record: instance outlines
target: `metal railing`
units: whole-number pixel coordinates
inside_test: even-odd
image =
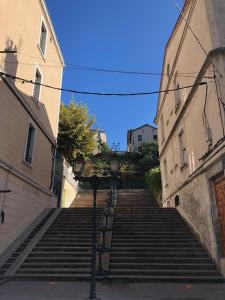
[[[104,209],[102,220],[100,227],[100,234],[97,246],[97,254],[98,252],[97,260],[97,271],[98,275],[103,275],[103,276],[107,274],[109,262],[109,254],[111,250],[111,245],[112,227],[114,211],[114,208],[116,204],[117,199],[116,178],[117,177],[113,177],[112,179],[110,192],[107,195],[106,203]]]

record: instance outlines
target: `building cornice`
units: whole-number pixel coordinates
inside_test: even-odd
[[[61,49],[55,32],[53,24],[51,20],[50,14],[49,14],[47,6],[45,2],[45,0],[39,0],[40,5],[44,13],[46,18],[51,31],[52,36],[57,49],[58,54],[60,58],[62,66],[65,67],[65,64]]]
[[[182,23],[183,19],[181,15],[180,15],[171,34],[167,43],[165,47],[163,62],[162,69],[162,74],[164,74],[165,64],[167,56],[167,52],[170,45],[178,30]],[[173,74],[176,66],[176,63],[178,59],[183,43],[188,27],[186,24],[185,24],[181,39],[177,50],[171,71],[171,74]],[[190,19],[196,2],[196,0],[189,0],[187,1],[186,1],[182,10],[182,14],[185,14],[188,10],[189,8],[189,13],[187,19],[188,23]],[[161,94],[159,94],[157,106],[157,112],[154,121],[156,125],[158,123],[158,119],[159,113],[163,104],[165,100],[166,94],[163,95],[162,100],[162,105],[161,102]],[[167,83],[166,88],[167,90],[172,80],[172,76],[170,76]],[[160,83],[160,91],[162,88],[164,78],[162,75]],[[190,7],[191,2],[192,2],[192,6]]]

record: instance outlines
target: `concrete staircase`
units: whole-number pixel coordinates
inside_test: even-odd
[[[113,222],[112,245],[109,269],[110,270],[108,278],[112,280],[123,281],[130,281],[169,282],[224,282],[224,278],[219,273],[206,252],[202,247],[179,214],[175,208],[161,208],[157,206],[156,202],[152,201],[149,195],[145,191],[134,192],[124,191],[119,193]]]
[[[202,247],[179,214],[175,208],[160,208],[145,190],[123,190],[118,192],[118,198],[114,214],[112,237],[110,233],[110,240],[111,250],[103,277],[110,281],[126,281],[167,282],[192,282],[217,283],[224,282],[224,278],[220,274],[206,252]],[[0,269],[0,279],[59,280],[84,280],[90,278],[92,230],[92,193],[83,192],[76,199],[70,209],[51,209],[45,216],[39,224],[24,241]],[[99,236],[105,202],[107,197],[106,191],[98,192],[97,203],[97,227]],[[97,279],[102,279],[103,275]]]
[[[16,251],[12,256],[0,270],[0,274],[5,278],[37,280],[69,280],[86,279],[90,277],[91,261],[92,227],[92,210],[93,200],[92,193],[84,193],[84,197],[79,197],[72,203],[72,208],[57,210],[53,209],[35,230]],[[98,232],[97,239],[99,235],[99,230],[102,219],[103,212],[103,208],[105,201],[106,193],[99,193],[97,200],[97,215],[96,219]],[[49,220],[52,215],[53,220]]]

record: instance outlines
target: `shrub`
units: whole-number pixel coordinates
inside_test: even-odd
[[[162,192],[161,176],[160,169],[161,168],[158,167],[154,168],[145,173],[145,179],[147,187],[150,191],[155,199],[161,204]]]

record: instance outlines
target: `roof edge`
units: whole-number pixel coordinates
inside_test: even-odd
[[[49,11],[46,4],[45,0],[39,0],[39,2],[43,9],[46,15],[48,23],[49,23],[52,33],[56,46],[59,56],[61,60],[61,62],[63,66],[64,67],[65,67],[65,63],[64,59],[60,46],[59,42],[57,38],[56,32],[55,32],[53,24],[50,16]]]

